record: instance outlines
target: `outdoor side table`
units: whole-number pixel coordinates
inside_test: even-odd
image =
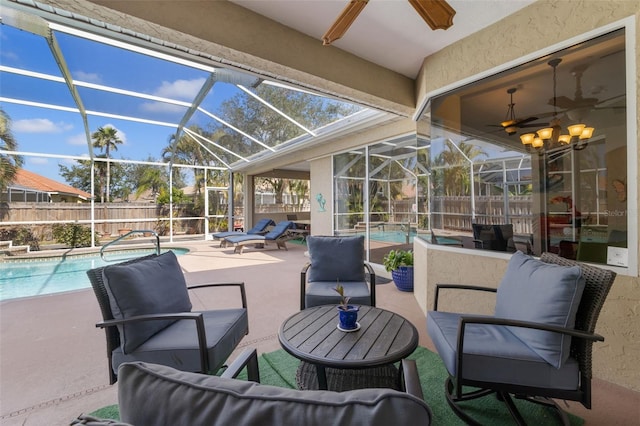
[[[277,335],[282,346],[288,353],[301,360],[297,373],[298,387],[302,389],[327,389],[339,391],[359,388],[384,387],[399,388],[399,371],[393,364],[405,358],[418,347],[418,332],[410,322],[398,314],[379,308],[361,305],[358,317],[359,329],[351,332],[345,332],[338,329],[338,313],[336,305],[324,305],[306,309],[295,314],[283,322]]]

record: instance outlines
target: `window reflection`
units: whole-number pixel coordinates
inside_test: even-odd
[[[460,88],[433,99],[428,114],[431,124],[431,190],[430,203],[431,224],[433,231],[458,234],[467,247],[506,251],[522,250],[538,255],[547,250],[578,260],[622,266],[629,260],[617,248],[627,248],[627,215],[626,194],[627,174],[625,52],[624,30],[619,30]],[[577,123],[594,129],[592,134],[571,126]],[[569,130],[575,134],[568,144],[562,141],[569,140]]]

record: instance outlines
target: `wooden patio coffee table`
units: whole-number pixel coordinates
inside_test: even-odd
[[[334,304],[314,307],[300,311],[283,322],[278,333],[279,340],[284,350],[302,361],[297,372],[298,387],[302,389],[326,389],[340,391],[359,388],[380,387],[399,388],[399,371],[393,364],[410,355],[418,347],[418,332],[410,322],[398,314],[378,308],[367,306],[360,306],[358,317],[359,329],[351,332],[338,331],[338,312]]]

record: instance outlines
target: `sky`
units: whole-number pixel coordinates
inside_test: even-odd
[[[72,35],[53,31],[74,80],[90,84],[112,86],[117,88],[180,101],[191,102],[200,89],[208,74],[204,71],[76,37]],[[89,87],[79,87],[78,91],[86,110],[107,112],[118,115],[132,115],[159,122],[173,124],[173,127],[92,115],[88,115],[88,126],[90,134],[100,127],[114,127],[122,143],[113,157],[140,160],[160,157],[161,150],[167,145],[187,107],[151,100],[112,94]],[[90,149],[80,113],[13,103],[3,99],[1,105],[12,121],[12,131],[20,151],[88,157]],[[60,78],[62,74],[44,38],[6,25],[0,25],[0,66],[17,68]],[[3,71],[0,81],[0,97],[70,108],[77,108],[69,90],[63,82],[45,80]],[[70,159],[25,156],[24,168],[53,179],[60,180],[58,164],[69,165],[75,162]],[[209,96],[201,106],[217,110],[221,101],[239,90],[235,86],[217,82],[212,92],[217,96]],[[193,117],[205,125],[213,120],[201,117]]]
[[[84,107],[89,112],[108,113],[112,116],[104,116],[88,113],[88,132],[93,133],[100,127],[114,127],[122,143],[110,157],[145,161],[150,158],[160,159],[162,148],[167,147],[185,113],[210,74],[210,69],[173,62],[83,38],[54,29],[53,34],[72,77]],[[90,150],[82,117],[77,111],[43,108],[43,104],[76,110],[77,106],[44,37],[3,24],[0,28],[0,105],[11,119],[13,136],[18,143],[18,151],[70,156],[88,157]],[[68,167],[75,162],[71,159],[42,156],[25,156],[25,169],[59,181],[65,181],[59,175],[59,163]],[[219,109],[223,101],[237,94],[247,97],[236,85],[217,81],[199,106],[219,117]],[[196,124],[205,129],[212,123],[218,123],[210,116],[198,110],[186,125]],[[117,116],[132,116],[154,122],[150,124],[122,119]],[[100,89],[106,86],[119,89],[121,93],[112,93]],[[38,75],[23,75],[11,69],[27,70]],[[23,105],[12,102],[16,99],[25,100],[35,104]],[[126,91],[145,94],[149,99],[133,96]]]

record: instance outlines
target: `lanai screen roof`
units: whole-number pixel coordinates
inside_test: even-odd
[[[229,68],[220,67],[213,61],[181,47],[92,21],[82,17],[66,14],[65,19],[73,19],[91,32],[47,20],[47,15],[60,16],[66,13],[50,8],[40,16],[17,9],[6,8],[3,2],[1,31],[2,51],[0,58],[0,103],[13,122],[12,131],[19,145],[18,153],[40,153],[42,158],[87,158],[100,154],[92,147],[91,134],[100,128],[114,127],[122,142],[109,157],[136,161],[180,164],[232,169],[294,144],[304,142],[337,129],[342,121],[350,121],[373,112],[360,107]],[[178,142],[199,147],[200,157],[182,155]],[[38,162],[27,156],[25,168],[38,172]],[[122,41],[127,37],[137,41],[136,45]],[[119,40],[99,33],[119,35]]]

